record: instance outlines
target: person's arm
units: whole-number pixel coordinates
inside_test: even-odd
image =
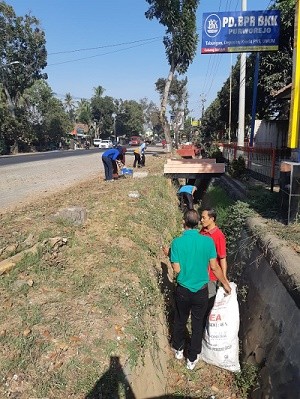
[[[164,252],[165,256],[168,256],[169,258],[170,254],[170,247],[169,247],[165,245],[166,246],[162,246],[163,254]]]
[[[195,185],[192,190],[192,195],[194,196],[195,191],[197,191],[197,187]]]
[[[224,277],[227,279],[227,260],[225,256],[224,258],[220,258],[220,266],[223,272]]]
[[[220,266],[218,264],[216,258],[213,258],[212,260],[211,258],[209,264],[213,272],[217,278],[222,284],[226,292],[229,294],[231,293],[231,288],[227,279],[224,275],[222,270]]]
[[[176,262],[172,263],[171,264],[173,269],[175,273],[179,274],[180,270],[180,264]]]

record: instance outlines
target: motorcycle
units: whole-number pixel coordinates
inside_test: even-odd
[[[87,142],[85,144],[85,148],[87,151],[90,147],[90,144],[91,143]]]

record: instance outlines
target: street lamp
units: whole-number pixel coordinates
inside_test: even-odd
[[[112,114],[113,120],[113,130],[116,143],[117,145],[117,138],[116,123],[116,118],[117,114],[115,113]]]

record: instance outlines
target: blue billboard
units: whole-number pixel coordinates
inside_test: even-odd
[[[280,26],[280,12],[277,10],[266,10],[262,11],[248,11],[203,13],[203,20],[202,41],[201,52],[203,54],[243,52],[270,51],[274,51],[278,50]]]

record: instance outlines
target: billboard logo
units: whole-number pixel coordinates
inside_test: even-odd
[[[218,15],[214,14],[210,14],[206,19],[205,21],[205,25],[204,30],[205,28],[205,33],[210,37],[214,37],[218,35],[221,29],[221,21]]]

